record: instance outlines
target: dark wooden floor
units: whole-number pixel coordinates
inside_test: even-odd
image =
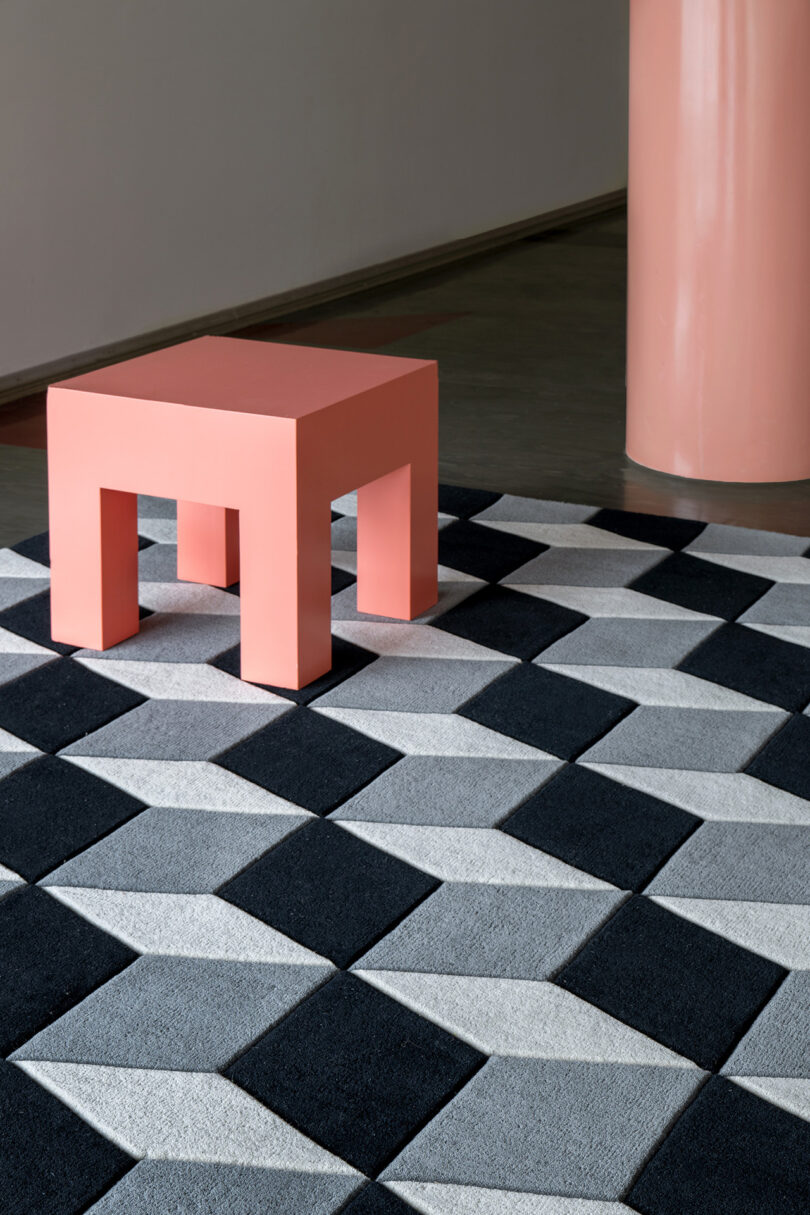
[[[658,474],[633,464],[624,454],[624,391],[626,219],[619,213],[518,242],[499,251],[294,316],[286,320],[241,331],[241,336],[438,359],[441,378],[441,476],[444,481],[530,495],[810,534],[810,481],[758,486],[697,482]],[[12,543],[46,526],[43,394],[0,408],[0,544]]]

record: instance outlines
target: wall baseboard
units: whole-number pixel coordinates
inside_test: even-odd
[[[626,204],[627,190],[620,189],[524,220],[387,261],[376,265],[193,319],[25,369],[0,378],[0,406],[45,388],[52,382],[205,334],[226,334],[253,325],[288,317],[292,314],[401,280],[502,246],[543,231],[619,209]]]

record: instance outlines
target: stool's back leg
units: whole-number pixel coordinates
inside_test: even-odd
[[[103,651],[139,631],[138,578],[137,494],[94,487],[60,466],[52,450],[49,455],[49,496],[51,583],[51,623],[53,639],[62,643]]]
[[[428,451],[424,456],[360,488],[358,494],[358,609],[363,612],[400,619],[412,619],[433,606],[438,598],[437,567],[438,554],[437,505],[437,476],[435,460]]]
[[[177,575],[179,579],[220,587],[228,587],[239,580],[239,514],[237,510],[185,501],[177,501]]]

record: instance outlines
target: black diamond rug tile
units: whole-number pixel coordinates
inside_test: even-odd
[[[695,611],[732,620],[741,614],[774,585],[770,580],[721,565],[686,553],[678,552],[670,555],[628,584],[631,589]]]
[[[37,758],[0,780],[0,862],[31,882],[36,881],[60,864],[142,810],[145,805],[122,790],[60,758],[48,755]]]
[[[225,1071],[227,1076],[315,1141],[370,1176],[375,1176],[424,1122],[439,1110],[485,1061],[486,1056],[354,976],[341,973],[303,1002]]]
[[[458,710],[459,714],[491,729],[564,759],[573,759],[606,733],[635,707],[635,702],[602,690],[580,681],[531,665],[521,664],[492,683]]]
[[[704,1067],[712,1071],[718,1068],[787,973],[782,967],[666,910],[644,896],[632,896],[557,975],[554,982]]]
[[[44,591],[0,612],[0,626],[27,639],[58,653],[65,655],[74,653],[78,647],[54,641],[51,637],[50,602],[50,591]]]
[[[663,547],[675,551],[681,550],[704,531],[706,524],[699,521],[612,509],[601,509],[588,519],[589,524],[628,538]]]
[[[765,745],[747,766],[746,770],[748,774],[794,795],[810,800],[810,717],[795,714]]]
[[[13,551],[34,561],[45,566],[50,566],[49,532],[45,531],[11,546]],[[145,536],[138,535],[138,547],[140,551],[150,546],[155,542]]]
[[[6,653],[0,666],[0,687],[9,684],[14,680],[49,662],[58,661],[58,656],[52,653],[46,655],[41,653],[19,653],[12,655]]]
[[[530,659],[557,640],[586,621],[585,615],[556,604],[500,586],[489,586],[477,592],[433,621],[435,626],[462,638],[522,659]]]
[[[215,762],[226,769],[271,791],[284,798],[317,814],[327,814],[399,759],[402,753],[301,706],[218,756]],[[301,763],[302,754],[306,756],[306,764]]]
[[[340,567],[332,565],[331,570],[331,594],[335,595],[357,581],[356,576]],[[238,581],[223,589],[236,596],[240,596],[241,592],[241,583]],[[332,512],[332,521],[342,517],[335,512]]]
[[[333,635],[332,640],[332,667],[326,674],[299,689],[290,689],[267,685],[256,685],[301,705],[306,705],[324,694],[377,659],[378,655]],[[240,679],[241,648],[238,644],[211,660],[211,665],[235,677]]]
[[[35,1034],[133,961],[137,955],[124,944],[96,927],[38,887],[24,886],[12,891],[0,900],[0,1054],[8,1055]]]
[[[468,518],[479,513],[495,503],[503,495],[499,493],[477,489],[440,484],[438,494],[438,507],[440,513],[447,514],[461,518]]]
[[[341,1210],[341,1215],[413,1215],[415,1208],[401,1200],[395,1193],[381,1185],[373,1182],[363,1188],[357,1196],[351,1200],[347,1206]]]
[[[143,696],[88,669],[70,657],[63,657],[0,687],[0,726],[44,752],[55,752],[144,702]]]
[[[331,594],[335,595],[347,587],[352,585],[357,581],[356,576],[346,570],[336,566],[332,566],[331,573]]]
[[[368,844],[327,820],[316,819],[294,832],[218,890],[218,895],[344,968],[392,928],[439,884],[435,879],[390,854]]]
[[[13,551],[44,566],[50,566],[49,537],[49,532],[45,531],[27,538],[11,547]]]
[[[459,519],[442,528],[439,533],[439,564],[491,582],[496,582],[546,550],[547,545],[476,523]]]
[[[70,655],[75,653],[79,647],[55,641],[51,638],[50,599],[50,592],[46,590],[20,601],[0,612],[0,628],[4,628],[55,653],[62,655]],[[153,614],[150,610],[139,606],[139,619],[145,619]]]
[[[13,1065],[0,1061],[0,1134],[3,1140],[0,1155],[0,1192],[4,1215],[80,1215],[135,1164],[135,1159],[100,1134],[59,1100]]]
[[[810,702],[810,648],[785,641],[739,624],[726,624],[701,643],[678,665],[678,669],[788,710],[800,711]]]
[[[502,831],[623,889],[640,890],[702,821],[684,810],[583,767],[571,764],[542,787],[500,825]]]
[[[632,1209],[644,1215],[741,1215],[805,1215],[810,1208],[810,1124],[724,1079],[713,1076],[677,1122],[635,1182],[626,1198]]]

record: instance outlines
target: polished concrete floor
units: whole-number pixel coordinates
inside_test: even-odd
[[[441,379],[441,478],[448,482],[534,496],[810,534],[810,481],[758,486],[699,482],[667,476],[636,466],[624,455],[624,390],[626,223],[624,213],[613,214],[520,241],[498,251],[290,317],[286,320],[244,330],[241,336],[438,359]],[[0,544],[10,544],[46,527],[43,394],[0,408]]]

